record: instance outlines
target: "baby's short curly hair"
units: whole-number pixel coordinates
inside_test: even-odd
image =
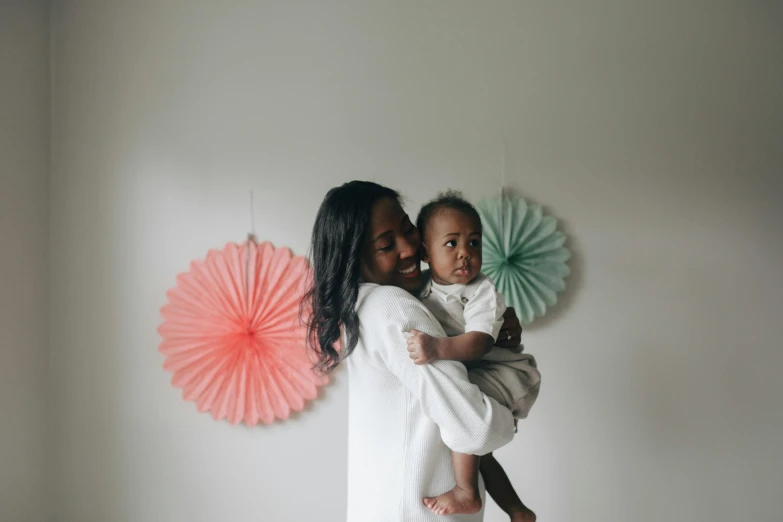
[[[464,213],[476,221],[481,229],[481,219],[475,207],[458,191],[449,189],[445,192],[439,193],[437,197],[424,205],[420,210],[417,218],[416,225],[419,230],[422,240],[424,240],[426,227],[431,219],[439,210],[446,209],[453,209]]]

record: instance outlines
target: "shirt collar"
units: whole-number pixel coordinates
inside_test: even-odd
[[[460,291],[449,294],[444,294],[442,291],[437,294],[441,299],[450,300],[456,299],[464,304],[472,297],[476,290],[476,286],[479,282],[477,277],[475,280],[470,283],[461,286]],[[432,293],[433,289],[433,284],[430,270],[426,270],[422,272],[424,281],[423,282],[422,288],[419,293],[419,298],[422,299],[429,297]]]

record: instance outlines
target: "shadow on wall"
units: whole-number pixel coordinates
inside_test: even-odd
[[[344,365],[340,364],[332,373],[328,374],[329,381],[326,385],[317,387],[318,394],[316,398],[305,402],[304,407],[301,411],[293,411],[292,410],[288,420],[282,422],[297,421],[304,415],[306,415],[318,407],[325,407],[323,406],[318,406],[327,401],[327,396],[337,385],[338,377],[343,371]],[[281,422],[278,420],[275,422]]]
[[[515,189],[509,189],[509,195],[513,197],[522,197],[530,204],[540,204],[545,214],[556,218],[558,223],[558,230],[562,231],[566,237],[565,247],[570,251],[571,257],[568,262],[571,274],[565,279],[566,289],[557,296],[557,303],[552,307],[548,308],[546,315],[542,317],[538,317],[530,324],[523,327],[528,331],[534,331],[546,329],[552,325],[565,315],[574,304],[576,295],[583,286],[584,264],[583,252],[577,238],[567,221],[558,214],[550,211],[547,207],[538,203],[535,199],[524,193]]]

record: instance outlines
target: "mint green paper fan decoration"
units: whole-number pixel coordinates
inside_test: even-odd
[[[525,324],[531,323],[535,317],[542,317],[557,301],[557,294],[565,289],[565,278],[571,273],[567,263],[571,253],[563,246],[567,237],[557,229],[557,222],[552,216],[544,216],[540,205],[528,204],[523,198],[506,196],[482,200],[477,206],[483,225],[483,251],[482,272],[493,280],[497,288],[504,296],[508,305],[513,306],[521,322]]]

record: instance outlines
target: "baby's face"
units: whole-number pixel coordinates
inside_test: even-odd
[[[440,284],[466,284],[479,275],[482,261],[482,248],[481,223],[465,213],[451,208],[443,208],[435,212],[425,228],[425,237],[423,243],[423,260],[429,264],[433,280]]]

